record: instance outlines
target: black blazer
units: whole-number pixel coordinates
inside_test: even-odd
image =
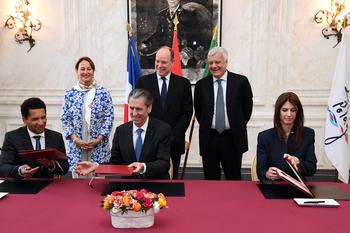
[[[149,118],[148,126],[147,129],[139,162],[142,162],[146,164],[146,173],[136,178],[157,179],[169,179],[169,175],[168,171],[170,166],[170,144],[171,130],[169,125],[159,120],[153,118]],[[132,128],[133,130],[133,123],[131,121],[116,128],[112,145],[110,163],[113,164],[119,164],[128,165],[136,161],[135,151],[134,150]]]
[[[27,164],[31,167],[41,166],[35,159],[24,157],[18,155],[19,151],[24,150],[32,150],[34,149],[26,126],[24,126],[12,131],[6,133],[2,149],[2,153],[0,157],[0,176],[3,176],[17,178],[23,178],[18,173],[18,168],[22,165]],[[47,129],[45,129],[45,148],[54,148],[66,154],[64,142],[61,134],[57,132]],[[49,171],[46,167],[42,167],[35,173],[33,177],[38,178],[52,178],[54,174],[63,175],[67,173],[69,167],[67,158],[62,160],[57,160],[62,168],[63,172],[57,165],[53,171]]]
[[[290,175],[295,177],[293,172],[289,166],[283,158],[284,153],[287,153],[291,155],[299,158],[300,162],[299,167],[299,171],[302,176],[309,176],[313,175],[316,171],[316,166],[317,162],[314,145],[315,139],[315,134],[313,129],[306,127],[303,128],[301,143],[297,148],[292,148],[295,140],[295,135],[291,133],[286,144],[284,139],[279,137],[276,129],[272,128],[261,132],[258,134],[257,151],[257,171],[259,179],[262,183],[271,183],[271,181],[266,178],[265,175],[269,167],[276,167],[284,171]]]
[[[161,120],[165,122],[171,126],[172,130],[172,141],[176,142],[178,146],[177,148],[171,148],[173,149],[172,153],[177,154],[183,154],[184,152],[185,133],[188,127],[192,117],[193,113],[193,103],[192,98],[191,85],[188,79],[181,77],[171,73],[169,83],[167,96],[166,103],[164,109],[162,107],[158,84],[158,81],[156,73],[152,73],[152,74],[144,76],[137,80],[136,88],[142,88],[150,91],[154,99],[150,116]]]
[[[247,130],[246,126],[251,116],[253,103],[252,98],[252,91],[248,79],[244,76],[234,73],[228,72],[227,78],[226,97],[226,104],[228,119],[232,133],[232,141],[238,153],[243,153],[248,150]],[[200,125],[199,129],[199,133],[200,155],[205,155],[209,141],[210,132],[211,128],[214,111],[214,93],[213,78],[211,74],[209,76],[200,80],[196,83],[194,95],[194,105],[196,117]]]

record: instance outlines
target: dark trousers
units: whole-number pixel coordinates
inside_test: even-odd
[[[182,148],[181,143],[180,145],[177,141],[173,141],[171,144],[171,158],[173,166],[173,175],[172,179],[178,179],[178,174],[181,158],[182,153],[180,148]]]
[[[171,154],[171,158],[173,166],[173,175],[172,179],[178,179],[178,174],[181,157],[181,154]]]
[[[233,144],[232,138],[232,134],[230,130],[225,130],[220,134],[215,130],[211,130],[209,142],[208,149],[206,153],[202,155],[202,159],[205,179],[208,180],[220,180],[221,176],[221,167],[222,167],[226,180],[241,180],[241,172],[242,154],[237,152]]]

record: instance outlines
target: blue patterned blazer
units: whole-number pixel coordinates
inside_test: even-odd
[[[111,97],[106,88],[97,85],[91,113],[91,118],[89,131],[90,135],[90,139],[95,139],[100,134],[104,136],[104,139],[93,150],[91,156],[91,161],[101,163],[105,163],[109,161],[111,154],[109,144],[109,138],[113,123],[114,117],[114,110]],[[81,161],[81,148],[76,146],[69,137],[71,134],[75,134],[80,138],[82,138],[83,121],[83,109],[84,99],[86,92],[77,91],[74,87],[66,91],[64,98],[64,102],[62,112],[61,119],[64,137],[68,140],[67,150],[67,154],[69,157],[70,170],[72,170],[77,163]]]

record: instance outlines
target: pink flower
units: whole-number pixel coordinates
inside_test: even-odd
[[[144,204],[144,207],[146,210],[152,207],[153,203],[152,199],[148,198],[145,198],[144,201],[143,206]]]
[[[140,201],[143,200],[144,196],[145,195],[141,192],[137,192],[135,198],[136,196],[136,200]]]
[[[121,193],[123,192],[115,191],[114,192],[113,191],[111,195],[116,196],[123,194]]]
[[[147,190],[145,189],[141,189],[140,192],[146,194],[147,192]]]

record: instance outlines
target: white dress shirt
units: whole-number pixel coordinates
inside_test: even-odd
[[[39,133],[41,134],[37,134],[31,131],[27,128],[27,130],[29,134],[33,147],[33,149],[36,149],[36,138],[35,140],[34,136],[41,136],[40,139],[40,141],[41,149],[45,149],[45,132]]]
[[[137,129],[141,128],[143,130],[141,134],[142,142],[143,146],[144,144],[144,142],[147,129],[149,120],[149,118],[148,116],[144,124],[141,127],[137,127],[133,122],[133,142],[134,148],[135,150],[137,138],[138,136]],[[144,170],[139,174],[144,174],[146,171],[146,165],[147,164],[143,163],[144,167]]]
[[[168,90],[170,79],[170,77],[171,73],[167,73],[169,74],[165,76],[159,76],[157,73],[158,85],[160,95],[161,93],[161,92],[163,81],[162,77],[165,77],[166,78],[166,82],[167,90]]]
[[[45,131],[39,134],[37,134],[29,130],[27,126],[27,128],[33,147],[34,151],[36,148],[36,138],[35,140],[34,136],[41,136],[40,139],[40,143],[41,149],[46,149],[45,144]],[[54,162],[54,167],[52,168],[48,168],[49,171],[53,171],[56,167],[57,165],[63,172],[63,169],[56,159]]]

